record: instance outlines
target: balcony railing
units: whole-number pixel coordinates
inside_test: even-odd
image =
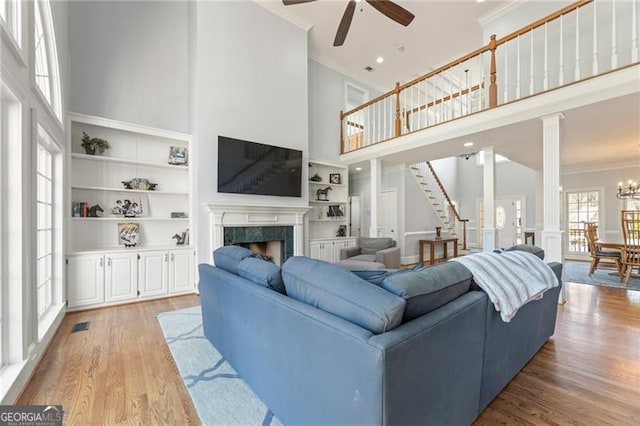
[[[343,154],[491,108],[536,95],[638,63],[638,0],[581,0],[499,39],[492,35],[488,44],[458,59],[404,84],[396,83],[395,88],[362,105],[340,114],[341,124],[340,143]]]

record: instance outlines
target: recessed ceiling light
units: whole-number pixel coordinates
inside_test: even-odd
[[[376,61],[379,65],[380,64],[384,62],[384,58],[382,56],[378,56],[380,57],[377,57]]]
[[[472,142],[467,142],[462,146],[466,147],[470,147],[474,145],[474,143]]]
[[[362,167],[356,167],[355,170],[357,171],[361,171],[362,169]]]
[[[485,1],[486,0],[476,0],[477,3],[481,3]]]

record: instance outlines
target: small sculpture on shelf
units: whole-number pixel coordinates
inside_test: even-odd
[[[142,178],[134,178],[128,181],[121,181],[124,186],[124,189],[137,190],[142,190],[155,191],[158,184],[156,183],[151,183],[148,179]]]
[[[99,217],[98,214],[98,212],[103,213],[101,212],[105,212],[99,204],[96,204],[96,205],[89,207],[87,217]]]
[[[328,198],[328,191],[331,191],[332,189],[331,187],[328,187],[319,189],[316,191],[317,195],[317,201],[329,201]]]
[[[109,142],[103,139],[99,138],[92,138],[85,132],[83,132],[81,147],[85,149],[86,154],[91,155],[101,155],[110,147]]]
[[[176,240],[176,245],[185,245],[188,239],[188,229],[179,234],[177,233],[171,238]]]
[[[321,182],[322,180],[321,176],[317,173],[315,173],[309,180],[313,182]]]

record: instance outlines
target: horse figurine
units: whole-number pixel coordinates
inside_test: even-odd
[[[175,239],[176,239],[176,245],[184,245],[186,238],[186,232],[182,232],[182,235],[181,235],[177,233],[172,237],[170,238]]]
[[[329,201],[328,198],[328,191],[332,190],[332,188],[331,187],[327,187],[323,189],[322,188],[317,190],[317,201]],[[322,195],[322,199],[321,197]]]
[[[104,211],[99,204],[95,204],[97,205],[91,206],[88,210],[88,214],[87,212],[88,217],[98,217],[98,212],[104,212]]]

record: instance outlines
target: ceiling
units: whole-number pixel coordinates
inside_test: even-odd
[[[309,56],[314,59],[355,79],[381,91],[390,90],[398,82],[405,82],[487,44],[489,40],[483,40],[483,27],[477,21],[523,0],[489,0],[479,3],[475,0],[394,0],[398,4],[414,14],[415,18],[407,28],[382,15],[364,0],[357,5],[349,32],[343,46],[332,47],[337,28],[349,0],[320,0],[308,3],[286,6],[279,0],[258,0],[259,4],[271,11],[309,30]],[[375,63],[379,55],[385,59],[382,64]],[[365,71],[366,66],[374,67],[374,71]]]
[[[320,0],[298,5],[284,6],[281,0],[254,0],[260,5],[305,29],[309,29],[309,57],[379,91],[388,91],[398,82],[405,82],[477,49],[489,41],[483,39],[483,25],[531,0],[489,0],[479,3],[475,0],[393,0],[416,16],[407,28],[384,16],[363,0],[357,6],[349,32],[343,46],[333,47],[334,35],[349,0]],[[564,172],[602,168],[613,165],[640,166],[640,92],[605,101],[563,111],[562,129],[561,162]],[[542,126],[537,118],[455,139],[448,140],[446,144],[432,145],[383,158],[389,163],[414,162],[418,159],[430,160],[478,150],[485,146],[495,146],[496,152],[526,166],[536,169],[542,168]],[[463,143],[471,139],[475,144],[473,148],[463,148]],[[375,63],[378,56],[386,58],[382,64]],[[366,65],[375,68],[371,73],[365,70]],[[358,165],[368,169],[368,161]],[[525,140],[534,142],[514,143]]]

